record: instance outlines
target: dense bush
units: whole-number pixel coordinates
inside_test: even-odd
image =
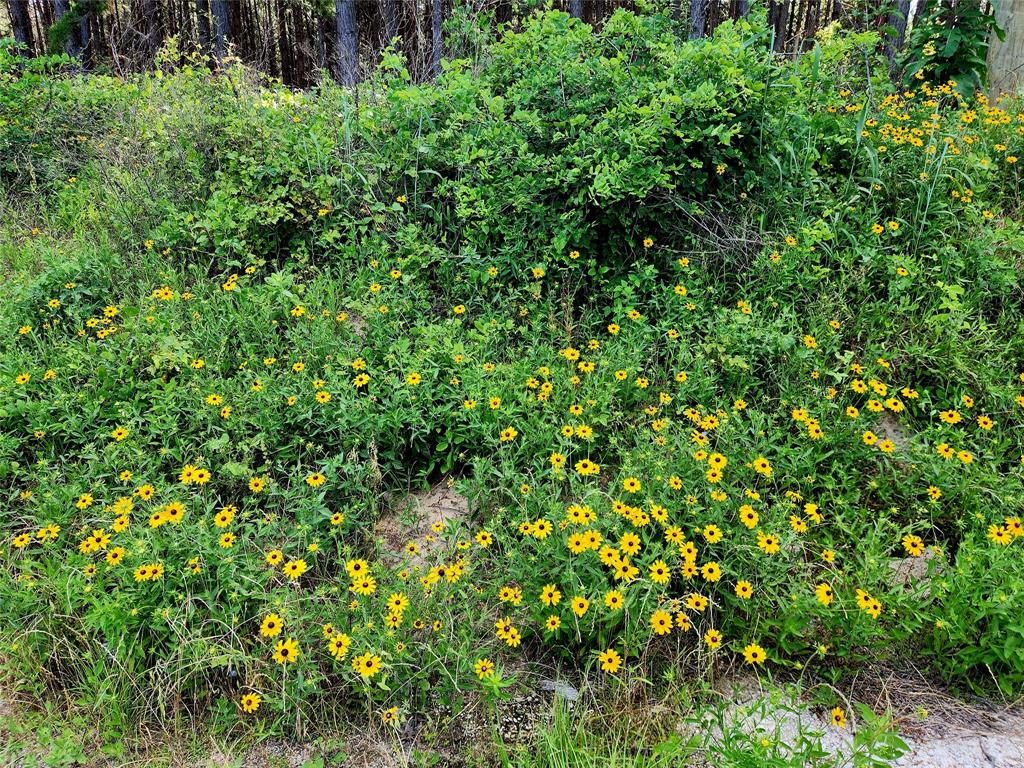
[[[811,110],[830,96],[816,61],[813,73],[773,62],[765,33],[746,24],[722,26],[712,41],[678,42],[665,16],[618,13],[598,32],[562,13],[538,15],[521,33],[506,35],[472,70],[466,62],[453,61],[437,84],[413,85],[398,58],[386,59],[377,79],[358,98],[327,83],[313,94],[253,89],[240,68],[212,81],[202,68],[187,67],[166,78],[161,71],[125,86],[106,79],[47,81],[46,97],[33,80],[30,97],[15,100],[6,136],[12,182],[46,192],[87,170],[106,176],[116,168],[130,168],[130,177],[103,178],[112,214],[129,243],[151,236],[189,259],[243,260],[249,258],[343,262],[353,244],[376,239],[381,228],[432,263],[484,259],[515,270],[562,261],[572,244],[595,272],[623,274],[643,236],[702,234],[693,217],[736,216],[737,201],[777,194],[788,182],[802,185],[822,155],[806,142],[824,127]],[[851,86],[864,78],[849,62],[874,41],[863,35],[832,44],[825,65]],[[398,191],[407,200],[403,229],[384,227]],[[83,138],[110,130],[118,139],[97,147]],[[843,167],[828,169],[842,175],[851,159],[835,152]],[[67,151],[68,140],[82,144],[79,151]]]
[[[0,254],[10,265],[0,312],[0,487],[6,506],[0,580],[4,669],[38,697],[64,690],[123,719],[205,704],[229,725],[256,693],[282,725],[358,693],[387,719],[475,692],[495,700],[526,659],[544,658],[629,679],[670,663],[701,673],[727,657],[838,676],[865,659],[912,649],[951,677],[980,683],[989,670],[1008,694],[1024,682],[1021,614],[1024,390],[1018,172],[1024,115],[923,78],[913,91],[896,92],[860,68],[877,41],[832,30],[795,63],[774,62],[756,25],[722,25],[710,41],[678,42],[661,16],[619,13],[599,32],[551,11],[487,50],[475,69],[454,61],[436,84],[412,85],[394,59],[363,89],[295,93],[232,69],[216,77],[199,68],[163,69],[132,81],[61,76],[43,61],[27,72],[1,59],[0,139],[7,199]],[[445,475],[473,500],[472,515],[398,542],[380,522],[402,490]],[[926,558],[928,577],[894,580],[894,558]]]

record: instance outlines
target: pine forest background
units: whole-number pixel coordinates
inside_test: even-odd
[[[66,52],[86,70],[107,72],[121,76],[153,66],[161,50],[175,63],[197,54],[213,66],[230,55],[289,86],[309,87],[327,73],[343,84],[354,84],[378,63],[389,46],[404,56],[411,78],[423,81],[438,73],[443,58],[471,58],[481,45],[480,31],[495,33],[500,26],[515,29],[522,18],[538,8],[556,7],[599,27],[618,7],[637,11],[638,5],[662,7],[675,18],[681,35],[706,36],[723,22],[753,13],[766,13],[776,53],[793,54],[808,49],[816,33],[838,20],[845,29],[882,31],[890,59],[895,63],[916,14],[948,7],[955,22],[957,7],[991,13],[990,3],[973,0],[655,0],[367,0],[4,0],[0,14],[0,37],[14,37],[29,56]]]

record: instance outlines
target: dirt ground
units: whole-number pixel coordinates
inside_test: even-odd
[[[955,697],[910,665],[898,667],[879,667],[862,674],[849,687],[855,700],[865,704],[875,713],[889,713],[900,736],[910,749],[907,753],[890,764],[898,768],[1024,768],[1024,708],[985,700],[970,702]],[[853,732],[858,727],[853,716],[845,729],[833,727],[828,711],[799,700],[783,700],[765,708],[761,703],[770,695],[755,676],[741,675],[727,679],[718,686],[724,697],[730,722],[748,732],[777,734],[780,741],[793,744],[801,733],[818,732],[822,749],[855,765]],[[713,754],[709,754],[707,765],[715,765]],[[845,706],[849,717],[853,712],[853,706]]]

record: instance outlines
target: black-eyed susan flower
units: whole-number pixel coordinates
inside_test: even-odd
[[[284,564],[282,571],[290,580],[297,581],[308,569],[307,563],[302,559],[295,559]]]
[[[297,661],[301,651],[298,641],[294,637],[290,637],[275,644],[273,655],[273,660],[277,663],[283,665]]]
[[[243,710],[247,713],[253,713],[259,709],[262,699],[260,695],[256,693],[245,693],[240,700],[240,704]]]
[[[759,644],[751,643],[746,646],[743,651],[744,658],[747,663],[753,665],[762,665],[766,659],[766,652]]]
[[[602,671],[611,674],[616,673],[622,665],[622,657],[615,649],[606,649],[599,654],[598,658]]]
[[[266,637],[274,637],[281,633],[283,626],[283,622],[280,616],[274,613],[270,613],[261,621],[260,632],[261,636]]]
[[[280,550],[269,550],[265,555],[265,561],[269,566],[275,567],[283,562],[284,556]]]
[[[706,645],[713,650],[719,648],[723,641],[721,633],[715,629],[709,629],[705,634],[703,639]]]
[[[571,601],[571,609],[577,618],[582,618],[588,612],[590,605],[589,600],[583,596],[574,596]]]
[[[671,571],[669,567],[664,561],[659,559],[654,562],[650,567],[649,574],[651,581],[656,584],[663,585],[668,583],[671,577]]]
[[[831,586],[826,583],[819,583],[815,588],[815,595],[818,602],[825,606],[829,606],[833,602],[834,594]]]
[[[474,671],[478,678],[482,680],[492,677],[495,673],[495,663],[490,659],[485,657],[483,658],[477,659],[474,665]]]
[[[657,635],[666,635],[671,633],[673,623],[673,619],[671,614],[664,610],[658,609],[650,617],[649,621],[653,631]]]
[[[351,644],[351,639],[349,635],[344,633],[334,632],[327,640],[327,649],[329,654],[335,659],[340,661],[346,657],[349,651]]]
[[[622,592],[613,589],[607,592],[604,597],[604,604],[608,610],[613,611],[621,609],[624,604],[624,597]]]

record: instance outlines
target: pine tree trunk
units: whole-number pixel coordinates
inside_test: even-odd
[[[583,19],[583,0],[569,0],[569,14],[574,17],[579,19]]]
[[[118,0],[111,0],[110,6],[111,12],[107,14],[100,14],[100,23],[106,22],[104,26],[105,48],[108,54],[114,72],[120,75],[123,74],[121,48],[118,44],[122,40],[121,33],[121,14]]]
[[[381,13],[383,17],[384,25],[384,34],[383,47],[390,45],[391,41],[400,35],[399,29],[399,25],[401,14],[401,0],[381,0]]]
[[[32,30],[31,19],[28,0],[10,0],[9,7],[10,16],[15,40],[27,49],[22,53],[27,56],[32,56],[34,52],[34,38]]]
[[[155,57],[160,44],[159,39],[159,14],[156,0],[143,0],[139,5],[140,20],[139,28],[143,33],[143,51],[148,63]],[[129,29],[134,25],[130,22]]]
[[[84,68],[88,68],[92,53],[91,48],[90,19],[90,13],[87,11],[83,11],[77,29],[74,34],[77,34],[78,39],[79,55]]]
[[[274,25],[274,13],[271,0],[263,0],[262,4],[258,4],[255,13],[258,20],[261,8],[263,12],[265,21],[257,24],[257,28],[253,34],[253,50],[257,52],[263,61],[267,62],[268,71],[273,78],[281,77],[281,70],[277,56],[277,46],[268,37],[268,32]]]
[[[994,99],[1004,93],[1015,93],[1024,88],[1024,0],[999,0],[994,7],[997,24],[1004,30],[1005,38],[1002,42],[993,34],[991,38],[987,58],[990,87],[990,97]]]
[[[885,50],[889,63],[891,72],[895,74],[897,67],[896,60],[899,53],[903,48],[910,9],[910,0],[897,0],[896,5],[889,17],[888,24],[894,31],[885,41]]]
[[[821,0],[806,0],[806,13],[803,33],[804,41],[804,48],[809,49],[813,47],[813,39],[817,32],[819,27],[820,15],[820,9],[819,5]]]
[[[770,0],[769,6],[768,19],[769,26],[772,27],[774,36],[773,45],[774,52],[781,53],[785,51],[786,45],[786,30],[789,0]]]
[[[67,54],[73,58],[78,58],[81,52],[78,39],[78,33],[76,27],[66,31],[65,43],[64,47]],[[69,0],[54,0],[54,5],[55,21],[59,21],[70,11]]]
[[[436,78],[441,74],[441,62],[443,54],[443,0],[431,0],[431,23],[432,41],[431,64],[431,75]]]
[[[196,0],[197,28],[197,34],[199,47],[204,56],[209,56],[210,52],[211,29],[210,28],[210,11],[209,0]]]
[[[690,17],[690,29],[689,38],[691,40],[703,37],[705,33],[706,22],[707,0],[691,0]]]
[[[334,33],[335,23],[333,16],[329,15],[324,18],[322,22],[322,30],[325,53],[325,63],[324,67],[327,71],[328,77],[333,77],[334,73],[334,65],[337,56],[336,45],[336,38]]]
[[[356,20],[355,0],[335,0],[335,32],[336,44],[335,79],[343,85],[350,86],[355,85],[358,79],[358,30]]]
[[[218,63],[222,62],[226,56],[230,22],[228,4],[229,0],[211,0],[211,8],[213,20],[214,42],[214,56]]]
[[[276,41],[281,62],[281,79],[286,84],[292,84],[294,80],[292,57],[293,52],[288,41],[286,8],[282,2],[278,0],[276,7],[276,11],[278,22],[276,26],[277,37]]]
[[[314,19],[316,26],[315,32],[316,36],[316,66],[319,72],[323,72],[328,66],[328,60],[327,39],[329,35],[329,27],[324,16],[317,11],[314,11],[315,15]]]
[[[422,27],[422,19],[415,0],[400,0],[403,15],[400,26],[400,33],[403,39],[403,47],[406,57],[409,70],[413,78],[418,82],[423,81],[425,68],[423,57],[423,53],[425,46],[425,37]]]

